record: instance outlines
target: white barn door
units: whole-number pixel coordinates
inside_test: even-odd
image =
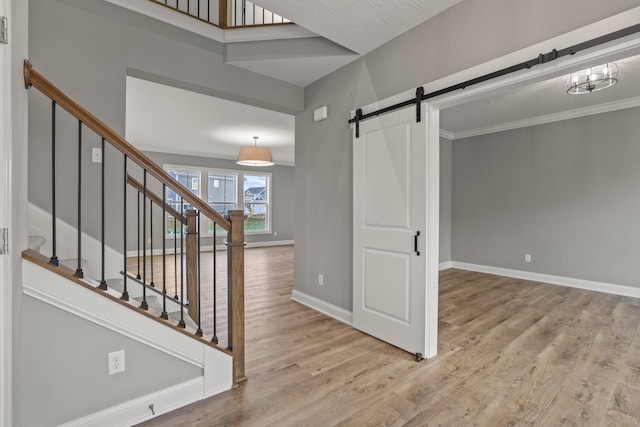
[[[354,165],[353,189],[354,207],[353,266],[354,270],[353,303],[353,327],[421,357],[428,357],[435,354],[435,334],[438,327],[433,324],[434,314],[428,310],[434,309],[437,321],[437,271],[430,291],[435,285],[435,297],[429,290],[429,281],[434,263],[437,269],[437,244],[434,255],[429,240],[438,235],[430,236],[428,216],[430,199],[429,165],[434,163],[429,160],[427,105],[423,104],[421,122],[416,122],[416,108],[403,109],[361,122],[358,138],[353,133]],[[434,195],[437,201],[437,178]]]

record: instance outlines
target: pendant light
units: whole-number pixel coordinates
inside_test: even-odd
[[[254,146],[245,146],[241,148],[236,162],[237,164],[247,166],[270,166],[274,165],[269,147],[258,147],[257,144],[258,137],[254,135]]]
[[[608,63],[602,65],[596,66],[573,73],[569,77],[567,93],[572,94],[585,94],[604,89],[612,86],[618,82],[618,74],[617,65],[614,63]]]

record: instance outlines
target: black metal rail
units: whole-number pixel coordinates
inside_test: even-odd
[[[422,86],[417,88],[415,97],[399,103],[364,114],[362,113],[362,109],[357,109],[354,117],[349,119],[348,123],[356,123],[356,137],[359,137],[359,123],[364,120],[406,107],[414,105],[419,109],[420,103],[429,99],[459,90],[522,70],[527,69],[556,60],[562,57],[575,54],[581,51],[629,36],[640,32],[640,23],[563,49],[558,50],[554,49],[547,53],[541,53],[536,58],[472,79],[435,91],[425,94]],[[418,122],[420,117],[418,114]]]

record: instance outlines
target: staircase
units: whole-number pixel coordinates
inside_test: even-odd
[[[51,206],[47,209],[29,206],[29,248],[23,252],[23,268],[26,294],[148,343],[176,354],[203,370],[203,383],[189,386],[197,391],[192,399],[175,399],[157,410],[152,403],[142,417],[139,412],[128,419],[142,420],[176,408],[177,401],[183,404],[218,393],[246,381],[244,370],[244,212],[236,209],[225,218],[167,174],[164,170],[47,80],[25,59],[24,66],[25,88],[36,88],[51,103]],[[77,151],[77,171],[58,170],[56,152],[70,146]],[[83,151],[95,144],[97,140],[104,155],[98,174],[84,162]],[[86,218],[83,214],[89,204],[100,205],[100,218]],[[97,422],[90,417],[71,425],[105,425],[115,421]],[[70,203],[76,217],[64,220],[57,215],[63,205],[68,216]],[[213,252],[202,251],[202,239],[212,240]],[[216,250],[218,235],[225,238],[226,251]],[[177,209],[168,202],[169,191],[180,201]],[[70,126],[76,129],[72,144],[66,137]],[[214,234],[206,234],[211,223]],[[167,226],[168,222],[175,225],[171,231]],[[87,189],[87,181],[94,184]]]

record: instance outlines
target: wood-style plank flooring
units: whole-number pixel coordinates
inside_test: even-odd
[[[359,426],[377,425],[398,426],[531,426],[640,426],[640,300],[636,299],[453,269],[440,272],[438,356],[417,364],[412,356],[331,318],[291,301],[293,274],[293,247],[277,247],[246,250],[247,279],[246,290],[248,384],[149,421],[146,426]]]

